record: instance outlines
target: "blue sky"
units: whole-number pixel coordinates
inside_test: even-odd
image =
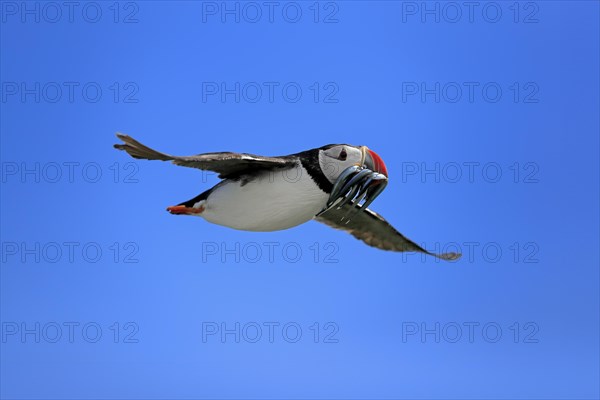
[[[460,2],[281,2],[271,5],[260,2],[83,2],[78,4],[1,2],[1,162],[1,397],[12,398],[599,398],[599,231],[599,13],[598,2],[481,2],[471,8]],[[330,143],[366,144],[384,159],[391,177],[387,189],[371,206],[404,234],[433,251],[463,251],[461,261],[449,263],[418,255],[382,252],[314,221],[282,232],[258,233],[235,231],[199,219],[168,215],[164,208],[193,197],[219,181],[214,174],[157,162],[136,161],[111,148],[118,130],[160,150],[181,155],[218,151],[236,151],[270,155],[289,154]]]

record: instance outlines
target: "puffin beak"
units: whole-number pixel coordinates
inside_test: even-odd
[[[361,149],[363,153],[363,164],[366,168],[384,175],[386,177],[388,177],[388,172],[385,164],[382,159],[378,154],[364,146],[363,145]]]

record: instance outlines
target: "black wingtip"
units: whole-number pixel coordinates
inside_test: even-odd
[[[116,137],[122,140],[124,143],[115,144],[112,146],[116,149],[122,150],[126,150],[127,143],[127,139],[131,138],[129,136],[119,132],[116,132]]]
[[[449,252],[448,253],[436,254],[431,254],[443,260],[448,261],[454,261],[460,259],[462,255],[461,253]]]

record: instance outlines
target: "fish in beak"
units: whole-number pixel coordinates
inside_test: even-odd
[[[365,210],[385,188],[388,182],[388,172],[384,162],[378,154],[362,145],[361,150],[363,154],[361,165],[354,165],[349,167],[340,174],[334,185],[326,207],[320,214],[321,214],[334,207],[340,208],[347,204],[351,204],[352,208],[341,220],[347,219],[346,223],[350,222],[350,217],[361,210]]]

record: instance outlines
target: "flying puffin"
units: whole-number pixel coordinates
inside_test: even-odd
[[[431,253],[401,234],[381,216],[367,207],[387,184],[387,169],[382,159],[373,151],[364,146],[355,146],[344,144],[333,144],[284,156],[268,157],[244,153],[222,152],[201,154],[190,156],[174,156],[156,151],[144,145],[127,135],[116,133],[124,144],[114,144],[115,148],[125,151],[135,159],[170,161],[176,165],[217,172],[221,182],[190,200],[166,208],[171,214],[199,216],[210,222],[235,229],[250,231],[273,231],[287,229],[314,219],[337,229],[345,230],[368,245],[384,250],[421,252],[446,260],[457,260],[461,254],[451,252],[440,254]],[[361,199],[351,199],[361,195]]]

